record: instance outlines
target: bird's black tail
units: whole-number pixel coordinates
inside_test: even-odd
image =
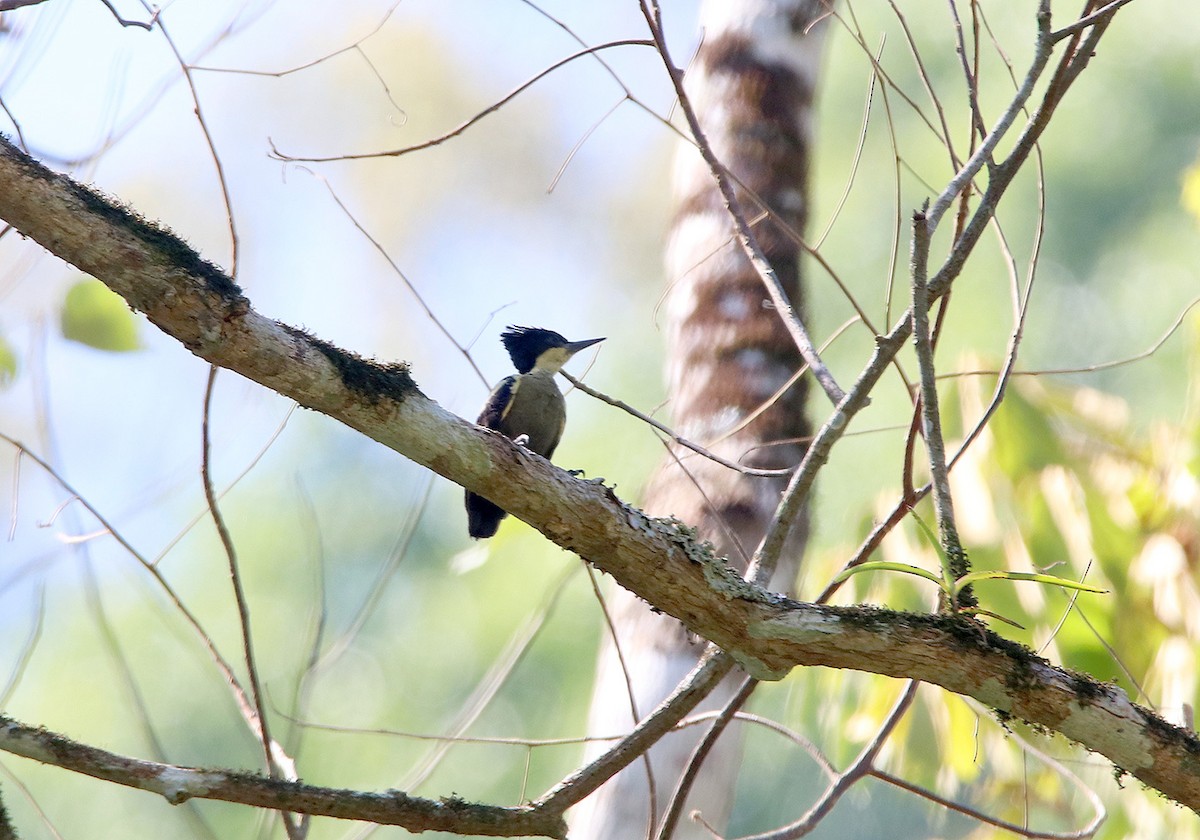
[[[465,495],[465,504],[468,517],[468,530],[471,537],[476,539],[492,537],[498,530],[501,520],[507,515],[506,511],[484,498],[468,491]]]

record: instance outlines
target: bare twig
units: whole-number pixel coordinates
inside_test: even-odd
[[[219,651],[211,637],[205,630],[194,613],[189,609],[157,567],[137,550],[109,520],[56,471],[50,463],[30,450],[23,444],[0,432],[0,439],[17,448],[48,474],[98,521],[106,533],[110,536],[148,572],[180,615],[196,634],[234,695],[235,702],[243,709],[250,709],[250,702],[232,668]],[[251,727],[257,738],[259,733]]]
[[[926,788],[922,788],[878,768],[872,768],[870,775],[948,809],[984,823],[1004,829],[1029,840],[1080,840],[1094,836],[1106,819],[1107,811],[1102,800],[1095,789],[1086,783],[1067,767],[1030,743],[1017,732],[1008,731],[1006,737],[1014,740],[1021,751],[1032,756],[1072,784],[1086,799],[1092,811],[1092,817],[1084,825],[1073,831],[1044,831],[1030,828],[1028,824],[1018,825],[995,817],[982,810],[965,805],[938,794]]]
[[[1050,13],[1048,0],[1039,0],[1038,23],[1038,33],[1035,43],[1035,54],[1023,83],[1005,110],[971,157],[932,204],[926,215],[930,232],[936,228],[942,216],[957,196],[992,158],[993,152],[1023,109],[1048,63],[1053,51],[1053,45],[1049,36]],[[1015,149],[1009,160],[1023,163],[1024,156],[1017,158]],[[988,194],[994,191],[989,184]]]
[[[1148,359],[1155,355],[1178,330],[1183,324],[1188,314],[1200,304],[1200,297],[1196,297],[1186,304],[1161,336],[1144,350],[1133,355],[1098,363],[1076,367],[1052,368],[1043,368],[1024,370],[1014,370],[1011,376],[1030,377],[1092,373],[1124,366]],[[987,376],[996,375],[999,371],[982,369],[974,369],[943,374],[938,378],[952,378],[970,376]]]
[[[368,232],[365,226],[347,206],[326,178],[316,173],[310,173],[322,182],[335,202],[347,218],[385,260],[408,289],[431,322],[462,355],[481,381],[485,388],[489,388],[490,384],[474,360],[468,349],[459,342],[427,303],[421,293],[387,250],[375,236]]]
[[[273,158],[285,161],[324,162],[367,159],[383,157],[398,157],[439,145],[462,134],[478,122],[497,111],[539,81],[564,66],[578,59],[604,50],[628,46],[654,46],[654,42],[643,39],[625,39],[584,48],[548,66],[478,113],[461,123],[450,131],[421,143],[396,149],[375,152],[320,156],[300,156],[282,153],[271,141]]]
[[[741,840],[792,840],[810,833],[813,827],[825,817],[850,788],[863,778],[873,773],[875,760],[880,750],[915,698],[919,682],[909,681],[879,729],[847,769],[842,772],[826,789],[824,793],[802,818],[791,824],[775,830],[743,838]]]
[[[865,146],[870,122],[870,116],[879,75],[873,68],[869,76],[861,124],[847,181],[827,223],[812,245],[813,250],[819,250],[839,218],[854,185]],[[885,39],[881,39],[880,47],[876,57],[877,61],[881,57]]]
[[[646,423],[667,436],[674,442],[700,455],[728,468],[747,475],[759,477],[777,477],[791,474],[792,469],[760,469],[748,467],[726,459],[679,435],[667,426],[618,399],[609,396],[588,386],[578,379],[565,371],[558,372],[575,387],[589,395],[623,411]],[[785,388],[790,386],[794,380],[789,380]]]
[[[912,329],[919,371],[921,424],[930,468],[939,538],[949,561],[949,569],[955,580],[968,573],[969,569],[957,532],[946,464],[945,446],[942,431],[929,317],[930,300],[927,275],[930,238],[930,233],[923,210],[914,213],[912,223],[911,295]],[[968,587],[963,589],[947,607],[953,611],[960,606],[975,606],[976,602]]]
[[[951,15],[958,52],[963,71],[964,81],[969,101],[973,128],[972,141],[976,133],[981,138],[986,137],[987,129],[979,102],[978,71],[978,65],[972,67],[971,58],[968,54],[962,23],[957,10],[956,0],[948,0],[947,4]],[[974,56],[978,58],[977,41]]]
[[[280,437],[298,406],[294,401],[288,408],[277,426],[258,451],[235,477],[226,484],[216,496],[219,502],[250,473]],[[192,529],[208,516],[209,512],[207,505],[202,505],[192,517],[158,552],[153,558],[146,561],[152,566],[157,566],[179,543]]]
[[[504,649],[496,657],[490,668],[479,680],[475,688],[447,727],[447,731],[456,737],[464,734],[487,708],[527,653],[545,626],[551,612],[571,580],[578,572],[578,567],[570,566],[547,588],[541,604],[529,614],[512,635]],[[453,743],[452,738],[438,745],[423,758],[420,763],[408,772],[401,784],[402,788],[415,789],[425,782],[438,767]]]
[[[560,813],[589,795],[610,778],[639,757],[692,711],[733,668],[734,659],[710,645],[694,669],[677,688],[624,739],[608,751],[561,782],[533,803],[534,807],[554,813]]]
[[[259,736],[264,750],[265,762],[272,779],[283,775],[295,780],[295,770],[282,748],[271,738],[256,661],[250,625],[250,610],[242,584],[234,542],[220,511],[213,484],[211,468],[211,408],[218,368],[214,364],[210,369],[205,391],[202,419],[202,456],[201,471],[204,494],[227,559],[230,578],[238,612],[243,648],[243,653],[249,679],[253,704],[253,717],[246,721]],[[299,834],[298,827],[286,811],[280,811],[289,837],[295,839]]]
[[[605,623],[605,627],[619,663],[620,669],[624,678],[630,708],[631,718],[635,723],[641,720],[641,714],[638,707],[635,688],[620,640],[597,579],[595,570],[590,566],[583,564],[593,591],[593,595],[600,608]],[[658,809],[657,802],[658,798],[657,785],[648,750],[641,756],[646,774],[649,809],[649,819],[652,823]]]
[[[170,33],[156,11],[146,0],[142,0],[142,4],[153,17],[164,39],[179,65],[193,102],[195,116],[213,161],[226,213],[231,250],[229,274],[236,279],[238,275],[240,244],[228,181],[224,165],[217,151],[215,140],[210,129],[190,67],[183,57]]]
[[[154,24],[158,19],[158,10],[150,10],[150,20],[144,22],[124,18],[117,10],[110,0],[101,0],[101,1],[121,26],[128,27],[142,28],[148,31],[152,30]]]
[[[947,144],[947,139],[920,106],[886,71],[872,53],[871,48],[867,45],[864,33],[858,23],[852,4],[845,4],[850,17],[850,22],[834,7],[829,14],[839,22],[867,57],[875,71],[884,82],[886,87],[890,87],[912,110],[921,122],[926,126],[937,141],[943,145]]]
[[[907,338],[910,322],[906,316],[888,335],[877,338],[876,347],[871,358],[851,389],[818,431],[791,479],[764,538],[755,552],[747,578],[760,583],[768,579],[799,511],[803,508],[820,468],[827,462],[834,445],[845,433],[852,418],[868,404],[870,393]]]
[[[1133,0],[1113,0],[1102,7],[1078,19],[1071,24],[1053,32],[1050,36],[1052,41],[1057,42],[1080,32],[1084,29],[1102,22],[1106,22],[1121,7],[1127,4]]]
[[[669,840],[673,835],[692,787],[705,760],[728,725],[759,684],[757,680],[747,677],[734,695],[713,719],[711,725],[695,748],[671,798],[655,836],[656,840]]]
[[[10,771],[6,766],[0,763],[0,769],[9,780],[20,792],[29,806],[37,815],[45,829],[54,840],[65,840],[64,836],[56,827],[38,801],[21,779]],[[3,838],[3,840],[18,840],[18,836],[14,833],[9,837]]]
[[[30,727],[0,715],[0,750],[118,784],[158,794],[176,805],[193,798],[231,802],[268,809],[401,826],[413,832],[437,830],[460,834],[499,836],[541,835],[565,839],[565,828],[561,816],[525,807],[512,808],[468,803],[460,799],[431,800],[395,791],[372,793],[315,786],[234,771],[202,769],[141,760],[92,747],[38,727]]]
[[[410,512],[385,562],[379,569],[368,588],[364,597],[345,628],[328,646],[312,664],[308,675],[315,674],[332,666],[350,649],[385,594],[388,583],[408,554],[413,541],[418,534],[418,526],[430,500],[433,486],[432,475],[424,484],[416,504],[409,508]]]
[[[340,55],[350,52],[357,53],[367,66],[383,90],[385,96],[396,111],[403,115],[403,110],[394,98],[390,89],[376,65],[367,55],[363,46],[366,41],[380,32],[390,19],[400,4],[402,0],[393,0],[392,5],[382,12],[375,26],[349,44],[310,61],[281,70],[270,71],[192,64],[192,71],[263,77],[281,78],[307,70],[330,61]]]
[[[933,83],[925,67],[914,37],[905,17],[896,4],[895,0],[888,0],[890,7],[900,24],[923,86],[929,99],[933,106],[938,118],[944,147],[949,156],[949,161],[952,168],[957,170],[961,165],[960,159],[954,149],[953,137],[946,119],[941,100],[934,88]]]

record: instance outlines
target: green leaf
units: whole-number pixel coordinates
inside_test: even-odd
[[[940,586],[942,585],[942,581],[937,575],[922,568],[903,563],[887,561],[869,561],[844,570],[834,579],[832,583],[840,583],[852,576],[861,572],[874,571],[892,571],[910,574],[925,578]]]
[[[125,352],[139,349],[136,319],[122,298],[95,279],[86,278],[77,282],[68,290],[62,311],[61,326],[64,337],[101,350],[116,352]]]
[[[916,514],[915,510],[910,510],[910,515],[938,554],[942,572],[942,578],[937,581],[940,587],[949,594],[955,592],[951,584],[953,576],[949,558],[944,548],[930,527]]]
[[[997,579],[1019,581],[1027,581],[1058,586],[1081,591],[1102,594],[1106,594],[1108,590],[1080,582],[1047,574],[1009,571],[980,571],[967,574],[957,580],[956,584],[959,589],[976,581]]]
[[[6,387],[12,383],[16,377],[18,366],[18,360],[16,354],[11,345],[7,342],[3,336],[0,336],[0,388]]]

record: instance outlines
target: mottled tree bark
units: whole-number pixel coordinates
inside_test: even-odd
[[[682,145],[673,175],[677,207],[666,255],[668,384],[676,431],[727,458],[755,468],[788,468],[800,462],[810,428],[804,412],[807,389],[804,377],[787,386],[802,365],[800,354],[734,235],[733,224],[709,169],[694,146]],[[807,220],[811,108],[822,43],[824,0],[707,0],[701,11],[703,42],[685,83],[713,152],[739,182],[738,195],[759,244],[783,282],[795,310],[803,314],[798,235]],[[684,449],[674,449],[646,488],[645,509],[656,516],[673,515],[693,526],[723,554],[744,567],[762,537],[784,489],[785,479],[745,476]],[[653,708],[693,666],[703,646],[673,619],[652,612],[636,596],[618,588],[609,603],[641,715]],[[644,763],[632,766],[571,813],[574,840],[626,840],[646,835],[649,812],[648,782]],[[698,807],[709,824],[724,825],[731,810],[741,745],[734,726],[711,756],[684,812]],[[626,731],[632,723],[627,683],[610,640],[601,653],[589,724],[595,735]],[[651,754],[660,814],[701,732],[696,728],[667,737]],[[790,588],[804,543],[806,522],[797,521],[773,580],[775,588]],[[725,703],[743,675],[739,670],[712,695],[709,708]],[[685,820],[675,838],[709,837],[697,824]]]

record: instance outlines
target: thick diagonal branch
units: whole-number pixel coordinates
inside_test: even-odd
[[[929,682],[1060,733],[1105,756],[1140,780],[1191,808],[1200,809],[1200,740],[1132,703],[1121,689],[1055,667],[966,619],[800,604],[748,583],[674,522],[652,518],[625,504],[604,486],[580,481],[505,439],[448,413],[418,390],[405,365],[371,363],[256,313],[232,281],[173,236],[32,161],[9,142],[0,140],[0,217],[66,261],[99,278],[195,354],[335,418],[468,489],[488,495],[562,547],[574,551],[656,607],[723,648],[756,677],[778,679],[796,665],[825,665]]]

